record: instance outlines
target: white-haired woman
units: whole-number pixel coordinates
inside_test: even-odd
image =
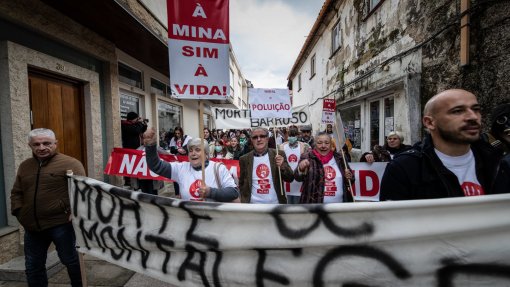
[[[372,151],[362,154],[359,162],[366,162],[370,163],[375,162],[388,162],[392,160],[394,156],[404,151],[408,150],[412,147],[404,144],[403,145],[404,138],[402,133],[398,131],[393,131],[388,134],[386,139],[386,143],[382,147],[379,145],[375,145]]]
[[[147,163],[151,171],[178,182],[180,187],[180,196],[182,200],[201,201],[207,200],[211,201],[228,202],[236,201],[239,197],[239,192],[232,176],[223,164],[216,163],[208,161],[209,149],[208,142],[200,138],[193,138],[188,143],[188,152],[189,162],[166,162],[159,159],[156,146],[157,138],[154,128],[149,128],[144,134],[144,141]],[[202,154],[205,154],[205,186],[202,182]]]

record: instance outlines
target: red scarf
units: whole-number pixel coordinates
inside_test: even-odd
[[[327,152],[329,153],[323,156],[324,155],[322,155],[314,149],[313,152],[320,161],[324,164],[328,163],[333,157],[333,151]]]

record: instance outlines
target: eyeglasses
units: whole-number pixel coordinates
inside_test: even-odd
[[[31,143],[30,146],[35,147],[33,148],[38,147],[42,145],[46,147],[48,147],[54,144],[53,142],[44,142],[40,143]]]
[[[257,136],[252,136],[251,139],[254,140],[263,139],[267,138],[267,135],[259,135]]]

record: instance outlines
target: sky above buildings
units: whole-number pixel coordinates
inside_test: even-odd
[[[230,0],[230,40],[244,76],[253,83],[255,88],[286,88],[288,75],[313,25],[325,0]]]

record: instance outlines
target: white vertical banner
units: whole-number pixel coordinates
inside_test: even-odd
[[[208,0],[196,1],[167,0],[168,22],[168,36],[170,80],[173,95],[178,98],[220,100],[228,99],[229,89],[229,0]]]
[[[335,131],[335,133],[338,133],[336,137],[337,142],[339,143],[338,148],[340,148],[341,149],[344,145],[346,140],[345,135],[345,127],[344,127],[340,112],[341,111],[336,111],[335,114],[336,122],[333,124],[336,126]]]
[[[336,110],[336,103],[335,99],[323,99],[323,103],[322,124],[330,124],[334,126],[333,132],[332,136],[335,142],[337,150],[339,153],[345,142],[345,134],[343,122],[340,115],[340,112]]]
[[[249,103],[251,114],[251,118],[292,118],[292,109],[290,99],[289,91],[286,89],[272,89],[254,88],[249,90]]]

